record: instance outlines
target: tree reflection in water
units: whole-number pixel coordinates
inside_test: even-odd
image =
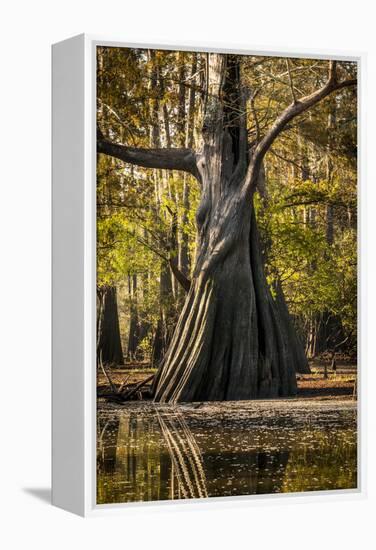
[[[356,413],[351,410],[327,410],[309,420],[304,409],[290,413],[276,415],[268,403],[260,413],[261,404],[257,404],[258,409],[242,409],[224,412],[175,406],[131,407],[106,411],[98,415],[97,450],[97,503],[106,503],[183,499],[303,491],[352,488],[356,487]]]
[[[204,498],[208,496],[206,484],[206,478],[204,470],[202,456],[194,437],[187,425],[181,412],[176,409],[172,412],[168,413],[162,412],[160,414],[156,408],[157,417],[171,458],[171,464],[172,468],[171,477],[173,483],[176,475],[179,495],[185,498]],[[174,494],[173,488],[171,493]]]
[[[117,443],[118,432],[119,428],[120,420],[117,416],[117,418],[103,422],[100,418],[98,421],[97,450],[97,469],[98,473],[114,474],[116,467]]]

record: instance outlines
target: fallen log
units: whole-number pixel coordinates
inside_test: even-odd
[[[128,400],[135,394],[144,386],[154,378],[154,374],[153,374],[142,381],[137,384],[137,385],[122,396],[121,396],[124,401]]]

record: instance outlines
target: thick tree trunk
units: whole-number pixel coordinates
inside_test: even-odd
[[[170,346],[155,381],[155,399],[161,401],[182,401],[235,400],[296,395],[295,372],[309,372],[305,356],[292,325],[287,322],[287,312],[273,299],[264,274],[255,218],[251,208],[242,217],[241,229],[234,234],[234,241],[227,254],[215,256],[207,252],[202,254],[201,261],[208,265],[195,276]]]
[[[117,295],[116,288],[112,286],[107,286],[100,289],[99,293],[100,307],[100,315],[98,316],[97,355],[98,359],[100,358],[105,363],[120,365],[124,364],[123,355],[120,334],[117,304]]]
[[[197,223],[199,232],[197,260],[187,298],[167,353],[158,371],[153,388],[156,401],[165,401],[241,399],[292,395],[296,393],[296,365],[289,332],[284,325],[280,307],[276,307],[266,283],[257,237],[256,223],[253,219],[252,199],[263,158],[277,137],[294,118],[313,106],[333,92],[357,84],[355,79],[339,80],[337,72],[337,61],[330,61],[328,78],[323,86],[306,96],[296,99],[282,111],[263,136],[259,136],[252,149],[248,148],[245,106],[246,94],[240,79],[240,56],[217,54],[208,54],[202,149],[198,153],[186,148],[164,150],[155,145],[153,149],[132,148],[107,141],[98,127],[97,151],[133,164],[148,168],[178,170],[192,174],[202,185],[201,201],[197,214]]]
[[[257,378],[257,350],[252,344],[253,337],[257,343],[257,324],[255,316],[255,299],[250,266],[247,230],[249,234],[249,222],[237,246],[221,261],[213,261],[211,253],[204,253],[201,257],[202,269],[198,270],[195,276],[176,330],[162,367],[156,392],[156,399],[163,401],[186,401],[236,399],[249,399],[257,395],[255,391]]]
[[[197,222],[199,234],[197,260],[189,292],[169,348],[154,382],[155,400],[164,402],[189,401],[235,400],[294,395],[296,391],[295,367],[296,361],[288,331],[277,306],[272,297],[265,278],[255,218],[252,205],[244,194],[243,182],[247,163],[247,149],[244,118],[238,115],[244,109],[239,88],[239,66],[231,57],[211,56],[207,104],[204,125],[204,144],[202,156],[198,164],[202,183],[202,198],[197,214]]]

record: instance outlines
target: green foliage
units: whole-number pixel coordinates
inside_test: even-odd
[[[256,212],[264,247],[265,263],[268,281],[273,290],[275,281],[281,281],[288,306],[304,334],[306,321],[325,312],[338,317],[346,334],[356,333],[356,256],[357,252],[356,211],[356,133],[356,90],[348,89],[323,101],[291,123],[273,145],[265,159],[265,196],[255,195]],[[187,276],[191,276],[196,250],[196,211],[200,196],[199,185],[193,177],[179,173],[134,167],[104,155],[98,155],[97,171],[97,286],[115,285],[118,289],[121,329],[126,350],[132,310],[137,312],[137,322],[142,333],[138,346],[145,358],[151,356],[156,328],[161,321],[167,326],[172,325],[181,307],[185,294],[169,270],[169,261],[175,261],[180,265],[184,251],[188,259]],[[199,140],[205,94],[205,55],[182,52],[111,48],[98,48],[97,120],[103,134],[114,142],[136,147],[182,147],[190,140],[197,150],[201,145]],[[247,94],[247,121],[250,146],[262,137],[281,111],[295,98],[311,93],[325,82],[327,75],[327,62],[323,60],[307,60],[242,56],[242,77]],[[355,77],[356,64],[343,62],[339,66],[340,77]],[[193,111],[188,110],[193,96]]]
[[[356,333],[357,261],[356,199],[356,182],[354,174],[347,174],[347,181],[338,176],[330,182],[323,180],[318,181],[295,179],[281,181],[281,177],[275,177],[269,160],[268,166],[271,176],[267,179],[268,199],[266,203],[256,196],[256,209],[259,226],[265,242],[266,269],[271,287],[274,281],[281,280],[290,312],[297,318],[307,319],[326,312],[341,319],[345,333]],[[333,243],[328,242],[328,207],[332,209],[333,223]]]

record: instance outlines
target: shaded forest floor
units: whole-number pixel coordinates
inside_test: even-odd
[[[297,398],[316,400],[323,400],[354,399],[354,387],[357,375],[357,368],[354,363],[346,362],[337,362],[337,368],[335,372],[330,369],[330,365],[327,364],[327,378],[325,378],[325,362],[318,360],[310,362],[311,374],[298,375],[298,393]],[[113,384],[117,387],[123,385],[129,387],[135,386],[150,377],[156,370],[149,368],[147,364],[134,364],[113,368],[107,367],[107,371]],[[104,374],[100,372],[98,373],[97,388],[98,397],[107,397],[111,392],[111,388]],[[151,386],[151,381],[144,385],[143,392]]]
[[[310,363],[311,373],[306,375],[298,375],[298,397],[314,399],[354,399],[354,387],[357,376],[357,366],[352,363],[338,362],[336,372],[332,371],[329,365],[326,365],[327,369],[327,378],[325,378],[325,364],[321,361],[314,361]]]

